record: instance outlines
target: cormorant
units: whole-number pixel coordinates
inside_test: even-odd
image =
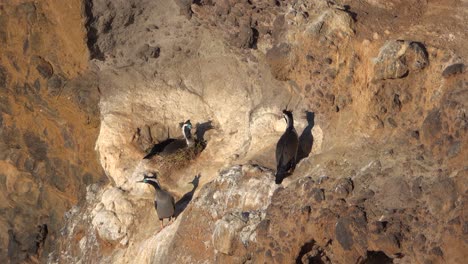
[[[292,112],[287,110],[283,110],[283,116],[286,122],[287,127],[284,133],[280,138],[277,144],[276,149],[276,157],[277,171],[275,175],[275,183],[280,184],[290,170],[293,172],[295,168],[296,164],[296,159],[298,147],[299,140],[298,135],[294,127],[293,117]]]
[[[181,149],[194,146],[195,145],[195,141],[193,137],[191,132],[192,126],[190,120],[186,120],[181,126],[182,133],[184,138],[175,139],[169,138],[163,142],[155,145],[151,151],[142,159],[148,159],[157,154],[164,156],[174,153]]]
[[[169,218],[170,221],[174,215],[175,207],[175,201],[173,197],[170,193],[166,191],[161,188],[156,176],[151,175],[149,176],[145,174],[143,180],[137,182],[147,183],[154,187],[156,192],[154,201],[155,207],[158,217],[161,222],[161,228],[164,228],[163,222],[165,218]]]

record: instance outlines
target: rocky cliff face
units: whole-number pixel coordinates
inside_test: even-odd
[[[8,1],[0,3],[0,197],[0,259],[15,263],[36,261],[47,256],[60,236],[64,213],[77,203],[85,193],[86,186],[92,183],[107,182],[93,150],[99,126],[98,96],[96,76],[92,74],[83,74],[88,65],[88,51],[85,40],[85,32],[82,26],[82,3],[78,1],[68,1],[64,4],[53,1]]]
[[[466,41],[464,1],[359,1],[165,1],[117,1],[97,0],[59,4],[49,2],[1,5],[0,35],[5,54],[1,58],[2,115],[3,179],[2,234],[2,259],[74,263],[460,263],[467,257],[467,132]],[[197,127],[196,135],[206,141],[206,148],[193,159],[176,166],[167,166],[162,159],[142,159],[156,143],[180,135],[178,124],[189,118]],[[300,135],[300,161],[295,172],[280,185],[274,184],[274,147],[285,127],[279,113],[286,107],[294,111],[295,125]],[[175,196],[177,221],[160,231],[149,186],[135,184],[148,171],[159,171],[162,186]],[[101,166],[109,182],[104,183]]]

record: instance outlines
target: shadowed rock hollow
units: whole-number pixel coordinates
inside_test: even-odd
[[[36,165],[30,168],[9,156],[2,159],[6,174],[0,185],[7,193],[0,226],[8,236],[2,239],[1,259],[58,263],[462,263],[467,256],[466,204],[467,194],[467,91],[465,67],[466,14],[460,1],[278,1],[149,1],[94,1],[74,2],[75,8],[47,2],[1,5],[0,23],[10,26],[0,34],[6,50],[0,65],[0,86],[4,102],[0,122],[6,151],[32,156]],[[181,137],[179,123],[191,119],[207,144],[200,154],[179,166],[164,170],[159,159],[142,159],[154,145],[167,139]],[[275,146],[285,127],[280,111],[285,108],[292,109],[300,139],[300,161],[294,173],[278,185],[274,184]],[[161,230],[154,209],[152,188],[136,184],[147,171],[159,171],[161,185],[180,200],[176,222]],[[25,245],[30,237],[41,237],[41,230],[20,235],[24,225],[32,229],[47,223],[50,235],[31,246]],[[10,37],[14,19],[20,19],[22,12],[28,23],[15,25],[25,31],[25,41]],[[45,206],[44,201],[55,202],[51,196],[61,192],[74,198],[60,207]],[[36,200],[22,199],[21,193],[32,193]],[[52,52],[44,51],[49,42],[58,48]],[[45,166],[50,168],[39,177],[34,173]],[[109,182],[103,184],[98,162]],[[13,208],[41,209],[29,213]],[[65,25],[72,25],[73,31],[64,33]],[[43,254],[42,241],[49,245]],[[34,118],[39,125],[28,126]],[[42,45],[31,43],[43,38]]]

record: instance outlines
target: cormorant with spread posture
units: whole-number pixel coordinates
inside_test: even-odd
[[[283,116],[285,120],[287,125],[286,129],[284,133],[280,138],[277,144],[276,149],[276,158],[277,170],[275,176],[275,183],[280,184],[287,175],[289,171],[293,172],[295,168],[296,164],[296,159],[298,147],[299,142],[298,135],[294,127],[293,117],[292,112],[287,110],[283,110]]]
[[[184,138],[175,139],[169,138],[163,142],[155,145],[148,155],[143,158],[148,159],[157,154],[162,156],[166,156],[174,153],[184,148],[191,147],[195,145],[195,141],[191,133],[192,125],[189,119],[181,125],[182,133]]]
[[[158,215],[158,217],[161,222],[161,228],[165,228],[164,227],[163,223],[165,218],[169,218],[170,221],[174,215],[175,207],[175,201],[172,195],[168,192],[162,189],[155,175],[151,175],[149,176],[145,174],[143,180],[137,182],[147,183],[154,187],[155,191],[156,191],[155,198],[154,202],[156,211]]]

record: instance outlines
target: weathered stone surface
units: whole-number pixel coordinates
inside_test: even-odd
[[[160,55],[160,48],[158,47],[153,47],[147,44],[144,44],[139,50],[138,55],[142,60],[147,61],[150,59],[154,59],[159,57]]]
[[[65,79],[63,76],[59,75],[53,75],[47,82],[47,88],[48,94],[52,96],[56,96],[60,94],[65,84]]]
[[[0,129],[0,189],[0,249],[0,263],[38,263],[46,262],[49,254],[55,246],[64,222],[63,215],[74,204],[78,202],[85,187],[84,175],[88,174],[86,182],[90,184],[103,176],[95,157],[93,147],[97,130],[85,125],[85,113],[76,105],[70,102],[64,97],[49,101],[48,97],[43,95],[40,88],[46,84],[48,78],[59,72],[66,78],[72,79],[78,74],[82,74],[88,63],[85,35],[82,25],[82,2],[73,0],[66,3],[49,1],[3,2],[0,13],[0,44],[1,48],[0,69],[0,106],[2,125]],[[64,144],[61,130],[74,131],[68,135],[69,142],[80,142],[79,145]]]
[[[214,226],[213,237],[212,241],[215,249],[224,254],[231,255],[234,251],[233,247],[235,243],[234,240],[238,239],[238,231],[242,228],[243,224],[242,220],[238,218],[231,217],[228,215],[222,219],[217,221]]]
[[[97,230],[100,237],[105,240],[111,242],[117,242],[121,239],[126,235],[126,229],[115,214],[112,211],[102,210],[96,214],[92,221],[93,225]]]
[[[374,74],[376,80],[395,79],[404,77],[408,74],[410,70],[414,71],[424,69],[429,63],[427,52],[423,44],[416,42],[397,40],[392,40],[386,42],[379,52],[379,56],[375,59]]]
[[[7,73],[5,69],[0,65],[0,88],[5,89],[7,84]]]
[[[41,161],[45,160],[47,157],[47,153],[48,149],[47,144],[36,135],[30,132],[28,132],[23,135],[23,138],[30,154],[34,159]]]
[[[240,26],[239,31],[236,35],[234,44],[236,47],[243,48],[253,48],[255,45],[258,36],[254,35],[259,33],[255,30],[257,29],[252,29],[249,24],[244,24]]]
[[[276,46],[275,46],[267,52],[266,57],[272,73],[275,78],[282,81],[285,81],[289,79],[289,72],[290,74],[292,64],[294,64],[294,60],[290,45],[286,43],[282,43]]]
[[[47,79],[51,77],[54,73],[54,71],[52,65],[42,57],[33,57],[33,63],[37,64],[36,65],[36,69],[42,77]]]
[[[333,39],[342,39],[354,35],[355,28],[353,19],[348,13],[341,10],[332,9],[326,11],[321,14],[307,26],[308,33],[314,36],[324,35],[328,38]]]
[[[393,41],[391,42],[387,42],[382,48],[377,59],[376,65],[374,69],[376,78],[377,79],[401,78],[408,73],[408,69],[406,64],[399,58],[397,54],[401,53],[401,49],[402,45],[397,41]]]
[[[443,71],[442,74],[443,77],[447,78],[454,75],[458,74],[463,73],[465,67],[463,63],[458,63],[447,66]]]
[[[338,197],[343,198],[345,198],[352,192],[353,188],[353,184],[351,179],[340,179],[340,180],[337,184],[334,190]]]
[[[422,128],[422,132],[423,138],[427,139],[429,141],[435,141],[439,136],[440,138],[440,133],[442,129],[441,113],[439,109],[434,109],[429,112],[427,116],[424,120]]]
[[[345,250],[350,250],[354,243],[353,239],[353,235],[350,229],[351,222],[349,219],[344,218],[340,219],[339,219],[337,223],[335,228],[336,238],[337,240],[340,244]]]

